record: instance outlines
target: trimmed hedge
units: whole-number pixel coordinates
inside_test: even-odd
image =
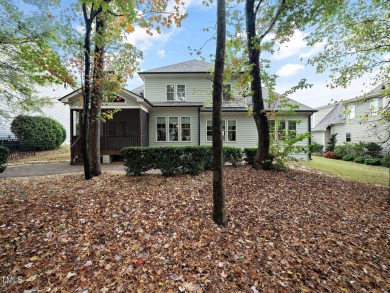
[[[244,159],[249,165],[253,165],[257,150],[257,148],[244,148],[244,153],[245,157]]]
[[[9,149],[3,146],[0,146],[0,173],[3,173],[5,170],[7,166],[9,153]]]
[[[212,167],[212,146],[187,146],[185,147],[126,147],[121,150],[121,155],[124,160],[125,170],[128,175],[135,175],[137,176],[151,169],[159,169],[164,176],[172,176],[182,174],[198,174],[204,170],[211,169]],[[224,147],[224,160],[235,166],[242,162],[242,152],[240,148]]]
[[[342,160],[347,161],[351,161],[354,159],[349,155],[344,155],[342,158]]]
[[[57,148],[65,141],[66,137],[66,130],[60,123],[53,119],[47,117],[35,116],[20,115],[15,117],[11,124],[11,130],[15,135],[18,139],[23,140],[31,141],[35,142],[37,150],[49,150]]]
[[[364,164],[365,160],[365,158],[359,157],[356,158],[352,161],[355,163],[361,164]]]
[[[373,165],[377,166],[382,165],[382,160],[377,158],[367,158],[366,160],[365,158],[364,164],[369,165]]]

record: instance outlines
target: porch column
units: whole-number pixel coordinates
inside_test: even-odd
[[[139,109],[139,146],[142,146],[142,112],[141,114],[142,109]]]

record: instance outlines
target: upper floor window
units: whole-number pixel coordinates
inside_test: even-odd
[[[354,119],[355,117],[355,105],[353,104],[351,104],[347,106],[346,105],[345,114],[346,119]]]
[[[223,141],[234,142],[236,141],[236,130],[237,132],[236,125],[236,120],[222,120],[222,139]],[[211,140],[212,142],[212,129],[213,131],[212,124],[212,120],[207,120],[206,123],[206,141],[210,142]],[[227,128],[227,132],[226,134],[226,130]]]
[[[379,104],[379,100],[378,99],[374,99],[370,101],[370,115],[378,115]]]
[[[232,98],[231,89],[231,84],[223,84],[223,102],[226,103],[230,102]]]
[[[177,100],[178,101],[185,101],[185,85],[166,85],[166,92],[167,100],[169,101],[173,101]]]

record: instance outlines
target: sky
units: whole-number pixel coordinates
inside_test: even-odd
[[[318,44],[313,47],[308,47],[304,39],[308,32],[296,31],[290,42],[283,44],[271,58],[270,72],[279,75],[276,86],[276,91],[282,93],[298,83],[302,78],[306,78],[308,83],[312,84],[312,88],[300,90],[290,96],[297,101],[314,108],[337,101],[350,99],[372,90],[365,85],[369,83],[369,77],[352,81],[348,89],[341,88],[331,89],[327,87],[328,74],[316,74],[314,67],[307,64],[307,59],[313,56],[322,50],[325,43]],[[216,11],[216,6],[204,7],[201,0],[186,0],[186,10],[188,16],[182,23],[182,27],[166,30],[161,34],[155,34],[150,37],[140,28],[136,28],[135,32],[129,37],[129,41],[143,51],[143,59],[139,61],[141,71],[160,67],[199,58],[196,54],[191,56],[189,47],[193,49],[198,49],[206,44],[203,50],[203,55],[208,61],[209,54],[215,53],[215,41],[207,41],[211,35],[203,32],[203,27],[215,27]],[[130,90],[142,84],[142,81],[136,73],[133,79],[127,81],[127,86]]]

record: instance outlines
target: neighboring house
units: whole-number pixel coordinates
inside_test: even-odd
[[[131,91],[123,89],[116,95],[116,101],[102,106],[102,110],[118,108],[122,110],[115,113],[113,119],[101,124],[101,136],[100,140],[103,162],[110,162],[113,155],[119,155],[121,147],[130,146],[181,146],[212,145],[212,110],[211,106],[212,76],[209,72],[215,64],[196,60],[186,62],[180,63],[138,73],[144,82],[143,85]],[[233,80],[225,83],[224,103],[223,108],[223,137],[224,145],[243,148],[257,146],[258,137],[255,123],[253,117],[248,114],[249,99],[242,97]],[[82,98],[81,89],[59,99],[70,106],[71,128],[71,162],[80,161],[81,151],[80,125],[82,104]],[[305,133],[310,131],[310,115],[316,110],[292,100],[288,102],[296,104],[295,114],[278,116],[285,120],[280,128],[274,131],[276,136],[281,131],[294,130],[298,133]],[[298,155],[299,158],[309,159],[309,154]],[[298,144],[308,145],[310,140],[306,139]]]
[[[378,86],[366,95],[362,97],[334,103],[329,105],[317,108],[317,112],[312,115],[312,140],[326,147],[329,141],[330,135],[337,133],[337,141],[336,145],[340,145],[346,142],[356,143],[361,141],[364,142],[374,142],[382,145],[384,154],[389,152],[389,137],[390,121],[384,122],[382,116],[377,112],[387,107],[390,100],[381,94],[382,86]]]

